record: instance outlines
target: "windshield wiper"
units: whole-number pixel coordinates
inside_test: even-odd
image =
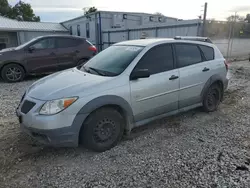
[[[87,68],[95,72],[99,75],[104,76],[106,76],[106,74],[97,69],[90,67]]]

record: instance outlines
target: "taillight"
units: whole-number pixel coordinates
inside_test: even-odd
[[[228,61],[226,59],[224,62],[227,72],[228,71],[229,65],[228,66]]]
[[[88,49],[93,52],[96,53],[97,51],[97,50],[95,46],[89,46]]]

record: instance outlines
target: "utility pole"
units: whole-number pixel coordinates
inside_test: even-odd
[[[203,21],[203,25],[202,36],[205,37],[206,35],[206,23],[207,9],[207,1],[204,6],[204,10]]]

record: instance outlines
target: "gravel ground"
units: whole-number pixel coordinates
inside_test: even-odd
[[[250,107],[250,62],[236,62],[230,65],[230,87],[225,94],[225,98],[218,111],[211,113],[202,112],[200,108],[172,117],[159,120],[148,125],[134,130],[130,137],[125,139],[116,147],[103,153],[96,153],[80,148],[56,148],[44,147],[20,132],[18,122],[14,112],[16,107],[25,88],[35,81],[30,79],[22,83],[12,84],[0,83],[0,149],[0,187],[101,187],[169,187],[173,188],[188,187],[250,187],[250,117],[249,113]]]

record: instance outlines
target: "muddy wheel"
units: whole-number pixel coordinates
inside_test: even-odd
[[[206,112],[211,112],[216,111],[221,101],[222,93],[220,86],[218,84],[214,84],[210,86],[205,95],[203,101],[203,107]]]
[[[95,151],[102,152],[106,150],[108,150],[115,146],[119,142],[122,137],[124,131],[125,123],[124,119],[121,114],[114,109],[110,108],[102,108],[94,112],[89,116],[84,124],[80,134],[80,140],[83,145],[87,148]]]

